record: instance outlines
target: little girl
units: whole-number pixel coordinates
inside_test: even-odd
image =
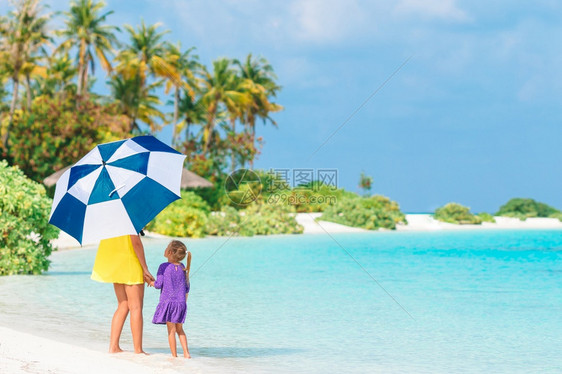
[[[157,289],[161,289],[160,298],[152,322],[155,324],[167,324],[168,338],[172,356],[177,357],[176,342],[176,333],[178,334],[185,358],[191,358],[188,349],[186,336],[182,325],[185,321],[187,306],[187,299],[190,288],[189,275],[191,260],[191,254],[183,243],[175,239],[169,243],[163,255],[168,259],[168,262],[162,263],[159,267],[156,281],[150,283]],[[185,268],[181,262],[187,255],[187,265]]]

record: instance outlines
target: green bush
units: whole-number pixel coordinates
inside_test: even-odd
[[[444,206],[439,208],[435,210],[434,218],[441,221],[456,224],[479,224],[483,221],[480,217],[475,215],[470,212],[470,208],[461,205],[457,203],[449,203]]]
[[[487,222],[494,223],[496,222],[494,218],[491,214],[484,212],[480,212],[482,213],[478,213],[478,217],[480,218],[482,222]]]
[[[271,204],[283,204],[291,206],[295,208],[296,212],[302,213],[321,212],[338,201],[344,199],[357,197],[357,194],[333,187],[318,181],[316,181],[302,185],[292,189],[279,189],[271,193],[263,192],[263,200]]]
[[[282,204],[271,204],[266,203],[262,204],[253,204],[240,213],[244,214],[242,218],[243,222],[240,234],[245,236],[260,235],[287,234],[299,234],[303,232],[303,227],[297,223],[295,216],[295,211],[293,207]]]
[[[237,209],[230,206],[224,206],[221,210],[217,212],[213,212],[209,217],[208,224],[206,230],[209,235],[224,236],[228,236],[236,234],[240,229],[239,224],[240,226],[241,217]]]
[[[218,210],[221,208],[223,199],[225,192],[222,184],[213,183],[216,185],[214,187],[206,188],[200,188],[188,189],[186,190],[194,193],[199,196],[207,203],[211,210]]]
[[[301,186],[292,190],[287,201],[290,205],[294,206],[297,212],[323,212],[329,207],[341,200],[358,197],[358,195],[344,190],[335,188],[332,186],[317,182],[313,182],[313,183]]]
[[[254,203],[244,210],[239,211],[232,207],[226,206],[219,212],[214,213],[210,217],[207,231],[210,235],[225,236],[236,234],[243,236],[283,234],[297,234],[303,232],[303,227],[296,222],[293,208],[283,204]]]
[[[16,167],[11,167],[3,159],[0,163],[0,275],[23,274],[39,274],[48,269],[50,261],[47,259],[53,250],[50,240],[57,238],[59,230],[48,223],[52,200],[47,197],[43,186],[29,179]]]
[[[185,237],[196,237],[194,238],[204,237],[210,209],[206,202],[200,197],[193,192],[181,191],[182,199],[175,201],[166,208],[147,226],[147,230],[155,232],[163,235]]]
[[[560,220],[561,222],[562,220],[562,212],[556,212],[558,213],[553,213],[548,216],[551,218],[556,218]]]
[[[558,218],[560,211],[546,204],[527,198],[513,198],[505,204],[501,206],[499,210],[496,214],[496,216],[516,217],[522,220],[533,217],[551,217]]]
[[[349,197],[338,200],[335,204],[327,207],[320,219],[345,225],[362,228],[370,230],[375,230],[380,228],[389,229],[395,229],[397,223],[405,223],[405,215],[401,212],[398,204],[386,197],[380,195],[376,195],[369,197],[362,197],[357,196],[349,198]]]

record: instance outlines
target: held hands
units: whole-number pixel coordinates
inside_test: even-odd
[[[143,269],[143,276],[144,282],[146,282],[147,283],[149,287],[152,286],[153,288],[155,279],[149,271],[148,269]]]

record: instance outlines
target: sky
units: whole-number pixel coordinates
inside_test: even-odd
[[[108,20],[115,25],[161,22],[170,32],[166,38],[187,48],[195,45],[201,61],[208,65],[218,57],[243,58],[249,53],[266,57],[273,66],[283,87],[276,101],[286,108],[273,116],[279,127],[257,124],[257,135],[264,137],[265,143],[255,167],[265,169],[338,169],[338,186],[357,192],[360,172],[373,176],[373,193],[383,194],[398,202],[404,212],[428,212],[451,201],[470,206],[473,212],[487,211],[493,213],[511,197],[531,197],[562,209],[562,174],[559,166],[562,160],[562,69],[562,2],[546,0],[516,1],[399,0],[395,1],[327,0],[211,0],[207,1],[175,0],[109,0],[107,8],[116,11]],[[68,1],[46,0],[53,10],[67,10]],[[172,131],[168,126],[157,137],[170,141]],[[7,0],[0,0],[0,12],[5,13]],[[103,88],[104,76],[100,72],[98,85]]]

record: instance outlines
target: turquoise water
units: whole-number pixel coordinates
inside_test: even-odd
[[[249,238],[217,238],[186,241],[193,254],[191,289],[186,326],[193,361],[182,365],[191,365],[201,372],[276,372],[323,373],[329,372],[440,373],[495,372],[499,373],[562,372],[562,231],[485,231],[427,233],[400,233],[394,232],[326,235],[277,236]],[[94,260],[95,248],[53,253],[51,270],[43,276],[0,277],[0,324],[103,350],[107,347],[109,325],[115,304],[112,286],[90,281],[89,276]],[[145,297],[145,349],[155,354],[153,361],[163,360],[168,351],[165,328],[149,324],[159,295],[154,289],[147,289]],[[166,241],[145,240],[148,263],[153,272],[165,260],[162,256]],[[132,345],[127,322],[124,330],[123,347],[131,349]],[[217,253],[201,266],[218,249]]]

